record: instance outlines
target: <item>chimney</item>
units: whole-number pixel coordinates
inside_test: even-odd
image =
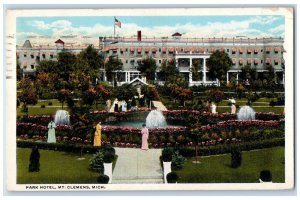
[[[139,31],[141,30],[137,31],[137,40],[140,41],[141,41],[141,31]]]

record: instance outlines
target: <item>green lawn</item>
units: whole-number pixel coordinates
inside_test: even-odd
[[[242,165],[238,168],[234,169],[230,167],[231,158],[230,154],[216,156],[204,157],[200,158],[201,164],[195,164],[191,162],[195,160],[195,158],[190,158],[186,161],[182,170],[176,171],[179,177],[178,183],[254,183],[258,182],[259,176],[261,170],[270,170],[272,174],[272,178],[273,182],[277,182],[281,183],[285,181],[284,170],[284,147],[276,147],[272,148],[262,150],[243,152],[242,155]]]
[[[100,174],[96,172],[89,170],[89,160],[92,156],[92,154],[85,154],[82,156],[86,159],[82,160],[77,160],[80,156],[80,154],[66,153],[67,152],[44,150],[39,150],[40,154],[40,172],[28,172],[29,159],[31,151],[31,149],[23,148],[17,148],[17,184],[35,184],[58,183],[64,183],[62,184],[71,183],[96,183],[97,178]]]
[[[48,107],[44,108],[36,107],[29,107],[28,110],[28,114],[31,115],[55,115],[55,114],[57,110],[61,110],[61,107]],[[21,112],[21,107],[17,108],[17,114],[18,116],[25,115],[25,113]],[[64,110],[71,111],[66,107],[64,106]]]

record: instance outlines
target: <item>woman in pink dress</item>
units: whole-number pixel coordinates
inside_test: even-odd
[[[148,141],[149,133],[148,129],[145,124],[143,124],[141,133],[142,135],[142,145],[141,149],[144,150],[148,150]]]

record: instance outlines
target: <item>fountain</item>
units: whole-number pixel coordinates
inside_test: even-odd
[[[150,128],[154,128],[165,127],[167,126],[167,123],[164,116],[162,112],[158,110],[152,110],[148,115],[146,119],[146,127]]]
[[[237,114],[237,119],[240,120],[255,120],[255,111],[249,106],[245,106],[241,107]]]
[[[68,125],[70,124],[70,120],[69,119],[70,115],[69,115],[68,111],[62,110],[57,110],[56,112],[54,121],[56,125]]]

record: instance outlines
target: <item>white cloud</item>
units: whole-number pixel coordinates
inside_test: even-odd
[[[225,23],[217,22],[209,22],[205,25],[188,23],[184,24],[177,24],[174,26],[157,26],[151,27],[139,26],[134,23],[122,23],[122,28],[116,27],[116,36],[125,37],[136,37],[138,29],[142,31],[142,37],[146,37],[150,38],[155,37],[171,37],[172,33],[178,32],[183,33],[183,37],[190,38],[196,38],[233,37],[242,35],[250,38],[269,37],[274,37],[283,36],[284,32],[284,24],[270,29],[266,32],[253,28],[253,24],[261,24],[259,25],[269,24],[279,19],[279,17],[263,16],[257,16],[247,20],[237,21],[233,20]],[[78,27],[73,26],[71,22],[66,20],[58,20],[48,24],[43,21],[39,21],[35,20],[28,23],[32,26],[40,30],[48,30],[51,36],[46,38],[39,38],[38,42],[53,44],[56,39],[61,38],[67,43],[77,44],[84,43],[90,43],[97,44],[99,36],[113,36],[113,26],[105,26],[101,24],[96,24],[91,27],[84,26]],[[63,38],[61,37],[67,35],[71,35],[76,36],[73,38]],[[20,33],[20,37],[25,38],[26,34],[24,33]],[[85,38],[82,36],[90,36],[90,38]]]

